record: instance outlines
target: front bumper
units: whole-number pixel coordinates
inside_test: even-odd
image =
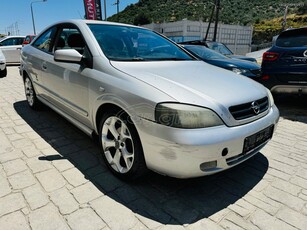
[[[279,111],[274,104],[267,115],[253,122],[243,125],[234,127],[220,126],[211,128],[195,129],[181,129],[169,127],[154,123],[143,119],[139,122],[136,125],[141,140],[146,162],[148,168],[161,174],[179,178],[188,178],[208,175],[228,169],[248,159],[258,152],[267,142],[267,141],[251,150],[246,154],[242,154],[244,141],[245,138],[273,125],[275,128],[279,118]],[[204,165],[208,166],[212,165],[212,162],[215,162],[211,168],[204,167]],[[227,149],[227,154],[225,155],[225,149]]]

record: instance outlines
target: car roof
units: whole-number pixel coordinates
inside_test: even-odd
[[[69,19],[71,20],[67,20],[59,21],[49,26],[48,27],[59,24],[72,23],[78,25],[95,24],[109,25],[126,26],[131,27],[140,28],[144,29],[149,30],[149,29],[142,27],[137,26],[129,24],[120,23],[114,22],[105,21],[95,20],[77,19]]]

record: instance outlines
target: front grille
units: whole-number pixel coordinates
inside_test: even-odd
[[[249,118],[255,116],[264,112],[268,109],[269,105],[269,102],[267,97],[264,97],[264,98],[254,101],[249,102],[244,104],[237,105],[229,107],[229,110],[232,115],[236,120],[240,120]],[[254,108],[253,110],[253,103],[255,106],[255,104],[259,106],[259,110],[257,111],[256,112]]]

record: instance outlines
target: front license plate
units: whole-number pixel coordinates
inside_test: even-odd
[[[243,153],[246,153],[253,149],[257,147],[271,138],[272,138],[274,127],[273,125],[257,133],[245,138],[244,142]]]

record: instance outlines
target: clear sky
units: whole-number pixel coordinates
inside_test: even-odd
[[[38,0],[0,0],[0,34],[6,34],[8,30],[12,31],[17,34],[22,35],[33,34],[33,30],[31,14],[31,1],[36,3],[32,3],[33,8],[36,31],[38,33],[42,30],[49,25],[61,20],[70,19],[78,19],[83,18],[85,13],[83,0],[48,0],[45,2],[36,2]],[[117,0],[106,0],[107,10],[107,17],[108,17],[116,13],[117,8],[114,4]],[[119,9],[121,11],[127,6],[131,4],[138,2],[138,0],[120,0]],[[104,12],[103,5],[104,7],[104,0],[101,0],[102,8],[102,12]]]

